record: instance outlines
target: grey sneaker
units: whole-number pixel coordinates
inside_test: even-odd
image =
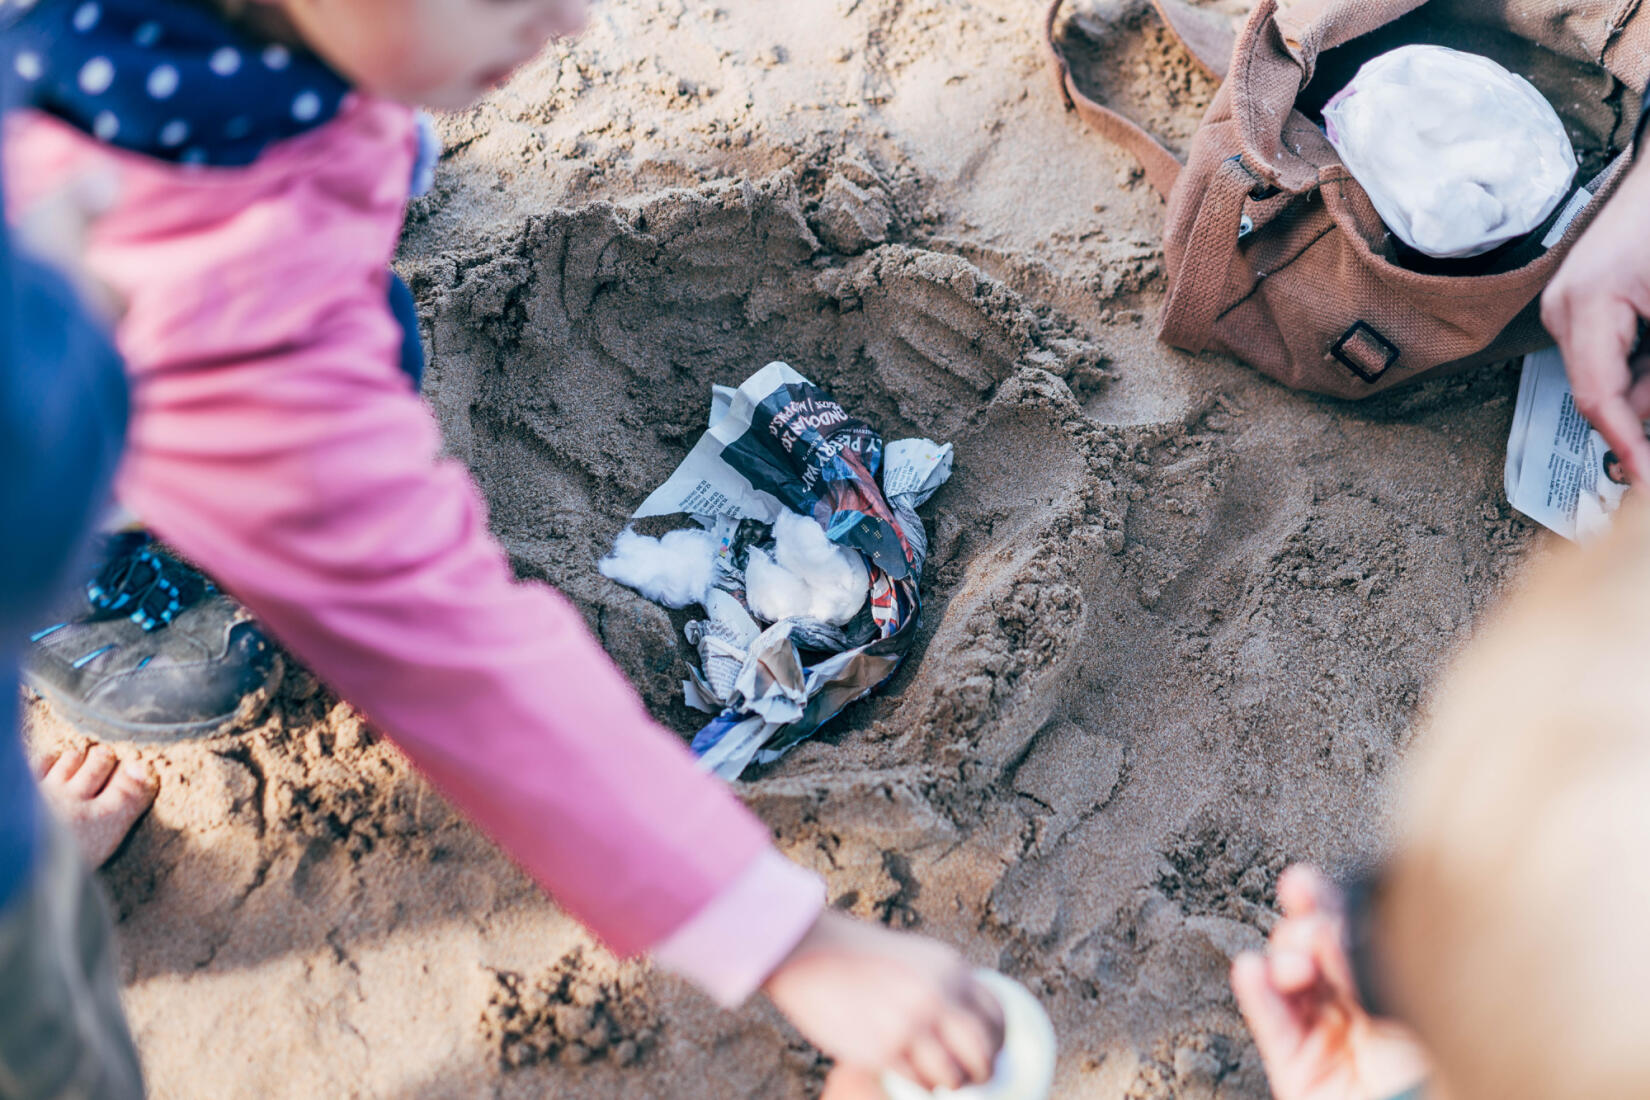
[[[24,664],[25,681],[68,720],[87,733],[108,741],[169,742],[210,737],[250,725],[266,708],[285,670],[279,649],[244,610],[201,573],[161,548],[146,532],[126,532],[111,538],[104,566],[67,617],[34,633]]]

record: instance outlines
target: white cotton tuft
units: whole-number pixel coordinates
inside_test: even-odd
[[[745,576],[746,600],[751,613],[765,622],[774,623],[784,619],[810,617],[813,594],[804,580],[778,564],[763,550],[754,547],[750,549]]]
[[[752,549],[746,572],[747,603],[754,615],[769,623],[788,618],[808,618],[839,626],[852,620],[868,598],[870,576],[861,554],[831,543],[820,526],[810,518],[788,511],[780,513],[774,525],[775,548],[772,556],[760,549]]]
[[[820,525],[811,518],[785,510],[774,523],[775,555],[778,564],[805,580],[813,594],[811,617],[835,625],[845,625],[856,615],[868,597],[870,578],[862,553],[831,543]]]
[[[686,529],[669,532],[659,539],[643,536],[626,527],[619,535],[610,554],[599,562],[599,571],[611,579],[634,589],[650,600],[677,609],[702,603],[717,577],[717,540],[704,530]]]

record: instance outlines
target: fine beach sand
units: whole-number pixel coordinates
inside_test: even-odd
[[[940,937],[1028,984],[1049,1006],[1062,1042],[1058,1098],[1261,1098],[1265,1082],[1226,988],[1227,960],[1270,928],[1276,872],[1296,858],[1346,869],[1380,834],[1384,795],[1431,682],[1535,542],[1499,489],[1516,374],[1496,367],[1349,407],[1289,393],[1226,359],[1189,357],[1156,344],[1162,204],[1133,166],[1063,111],[1042,68],[1038,0],[604,0],[585,39],[552,48],[485,104],[439,124],[449,147],[432,196],[416,201],[398,267],[418,296],[432,362],[429,392],[453,452],[476,472],[519,572],[567,591],[664,723],[686,735],[697,723],[678,698],[687,652],[670,615],[597,575],[593,562],[703,430],[712,383],[735,384],[770,359],[785,359],[885,432],[955,442],[956,475],[923,511],[934,539],[922,636],[891,687],[740,788],[787,854],[822,873],[839,908]],[[104,876],[118,909],[127,1001],[156,1098],[802,1097],[816,1094],[827,1064],[763,1002],[723,1016],[682,982],[606,955],[308,674],[292,670],[269,717],[247,736],[146,755],[165,782],[157,807]],[[1074,0],[1087,82],[1182,145],[1212,92],[1139,3]],[[36,704],[36,744],[66,735]]]

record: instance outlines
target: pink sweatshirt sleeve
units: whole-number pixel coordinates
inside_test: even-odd
[[[282,146],[249,170],[192,172],[112,153],[55,123],[31,119],[8,148],[8,176],[38,191],[91,164],[116,165],[123,183],[120,206],[96,228],[92,266],[130,300],[120,336],[136,385],[130,448],[120,480],[122,502],[243,601],[297,657],[368,715],[463,812],[496,839],[560,903],[621,954],[667,945],[668,962],[728,1003],[750,993],[813,922],[823,901],[819,880],[776,856],[763,826],[718,782],[700,773],[683,745],[656,722],[559,592],[515,579],[467,471],[439,455],[438,425],[395,366],[400,334],[386,307],[386,265],[396,240],[412,153],[411,124],[403,109],[361,100],[330,125]]]

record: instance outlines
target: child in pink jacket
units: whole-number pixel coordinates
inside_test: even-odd
[[[128,305],[117,336],[134,385],[130,447],[118,482],[121,502],[243,601],[286,646],[393,739],[421,771],[617,953],[648,952],[730,1006],[762,986],[814,1042],[851,1065],[895,1068],[930,1086],[984,1079],[1000,1038],[1000,1015],[952,951],[823,911],[821,882],[776,853],[763,826],[656,724],[566,600],[550,588],[516,582],[466,470],[440,457],[437,425],[397,364],[403,335],[388,305],[388,271],[422,144],[411,104],[463,108],[583,17],[584,0],[227,0],[231,14],[194,0],[33,0],[7,30],[10,62],[37,107],[9,121],[5,178],[16,207],[91,172],[112,175],[120,198],[91,234],[87,263]]]

